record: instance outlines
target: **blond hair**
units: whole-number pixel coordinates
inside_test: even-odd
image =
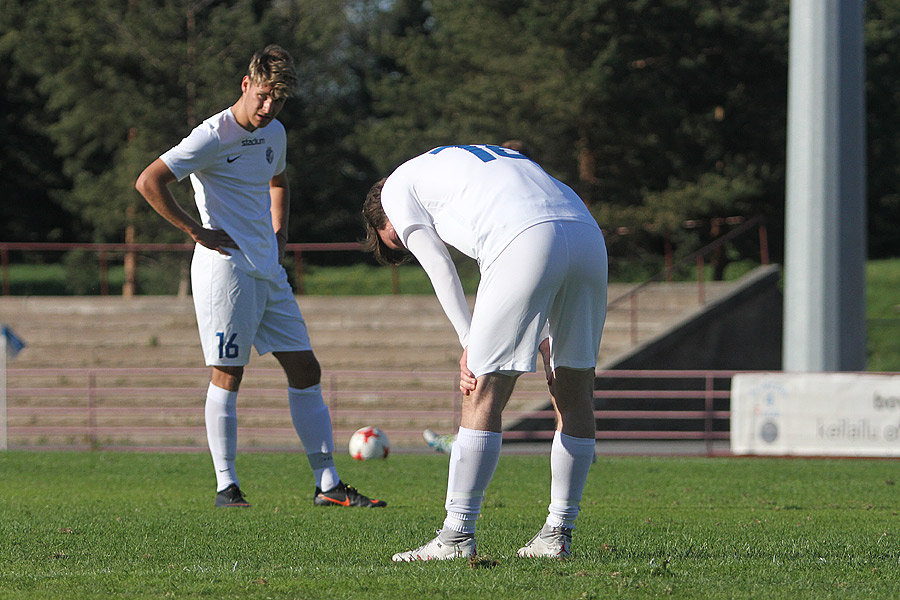
[[[249,65],[247,75],[251,83],[264,86],[270,86],[274,100],[288,99],[296,93],[298,84],[298,77],[291,55],[280,46],[272,44],[254,54]]]

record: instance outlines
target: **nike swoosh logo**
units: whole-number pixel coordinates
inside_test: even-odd
[[[337,500],[324,495],[325,494],[320,494],[319,497],[330,502],[343,506],[348,507],[350,506],[350,501],[348,496],[342,501]]]
[[[238,155],[234,157],[227,157],[226,160],[228,164],[232,163],[236,160],[242,156],[243,155]]]

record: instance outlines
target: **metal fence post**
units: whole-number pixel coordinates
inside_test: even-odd
[[[399,273],[398,269],[396,265],[391,265],[391,272],[392,294],[397,295],[401,293]]]
[[[633,344],[638,341],[638,298],[636,292],[630,296],[630,329],[631,343]]]
[[[108,281],[108,269],[105,249],[104,251],[102,248],[99,252],[99,260],[101,281],[100,282],[102,296],[107,296],[109,292]]]
[[[713,385],[713,376],[706,373],[705,380],[705,408],[704,431],[705,443],[708,457],[713,455],[713,414],[714,410]]]
[[[705,302],[704,269],[705,263],[702,255],[697,255],[697,268],[698,290],[698,304],[702,306]]]
[[[2,273],[2,295],[6,296],[10,294],[8,254],[8,250],[3,246],[0,250],[0,262]]]
[[[766,265],[770,264],[769,263],[768,238],[766,225],[764,221],[759,228],[760,256],[761,264]]]

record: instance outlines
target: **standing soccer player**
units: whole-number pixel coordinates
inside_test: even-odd
[[[237,439],[236,400],[245,365],[249,362],[251,345],[262,355],[271,351],[286,372],[291,416],[315,477],[314,504],[324,506],[384,507],[386,502],[370,499],[340,480],[333,461],[334,444],[329,410],[324,402],[320,384],[321,368],[311,348],[307,329],[281,263],[287,239],[290,192],[286,170],[286,136],[284,127],[275,117],[295,90],[298,79],[291,55],[272,44],[254,55],[241,82],[241,95],[234,105],[207,119],[178,144],[148,166],[139,176],[135,187],[160,215],[196,241],[191,270],[192,289],[203,353],[212,373],[205,406],[207,437],[217,477],[216,507],[247,507],[235,470]],[[202,224],[197,222],[178,204],[168,186],[190,176]]]
[[[460,362],[460,388],[464,395],[459,435],[452,446],[443,526],[436,537],[419,548],[393,555],[393,561],[444,559],[476,555],[475,530],[484,495],[498,462],[501,446],[501,414],[521,373],[535,371],[537,352],[541,353],[557,421],[551,452],[551,482],[549,514],[541,530],[517,554],[523,557],[565,557],[571,554],[571,537],[595,446],[595,422],[593,414],[593,379],[607,304],[607,256],[602,232],[580,198],[568,187],[547,174],[541,167],[515,150],[486,144],[438,147],[401,165],[387,178],[372,186],[363,209],[367,231],[366,247],[384,264],[400,264],[412,253],[425,270],[464,350]],[[474,309],[470,313],[456,269],[444,244],[451,245],[478,261],[481,277]]]

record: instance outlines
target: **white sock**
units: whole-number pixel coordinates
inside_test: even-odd
[[[551,452],[551,500],[546,524],[551,527],[561,527],[574,528],[589,469],[595,453],[595,440],[591,438],[577,438],[557,431],[554,436]]]
[[[451,452],[446,503],[447,516],[443,524],[445,529],[469,535],[475,535],[476,521],[480,513],[484,493],[494,473],[499,459],[502,441],[502,434],[495,432],[475,430],[460,427],[457,439],[453,444]]]
[[[330,412],[323,399],[320,383],[303,389],[288,387],[289,404],[292,422],[304,448],[315,478],[316,486],[325,491],[334,488],[340,481],[333,459],[334,444]]]
[[[235,460],[237,445],[237,428],[236,401],[238,392],[232,392],[218,387],[210,383],[207,394],[205,406],[205,419],[208,443],[216,473],[217,485],[217,491],[221,491],[233,484],[238,484],[235,468]]]

